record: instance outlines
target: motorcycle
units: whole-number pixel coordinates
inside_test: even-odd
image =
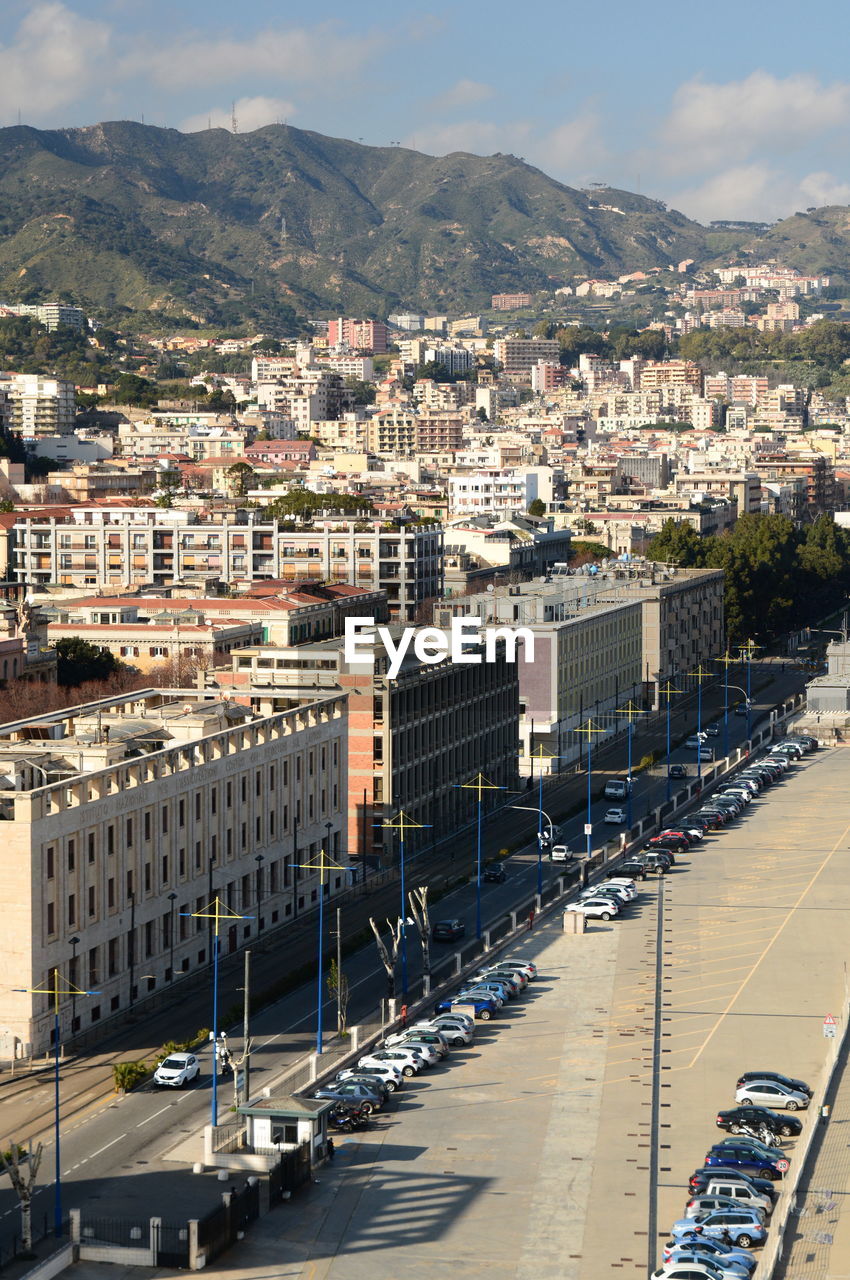
[[[368,1120],[359,1109],[339,1104],[328,1113],[328,1126],[340,1132],[349,1133],[368,1128]]]

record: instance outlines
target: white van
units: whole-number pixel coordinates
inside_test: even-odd
[[[574,855],[566,845],[555,845],[551,851],[551,861],[556,862],[566,862],[572,859]]]
[[[614,799],[626,799],[629,792],[629,782],[625,779],[612,779],[605,783],[604,792],[604,797]]]

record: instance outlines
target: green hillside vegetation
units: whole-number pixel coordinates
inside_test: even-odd
[[[25,299],[44,291],[72,293],[83,303],[117,315],[125,308],[224,324],[253,316],[290,330],[298,324],[293,311],[348,309],[383,317],[396,306],[485,307],[492,292],[519,288],[548,290],[579,274],[611,274],[705,256],[704,228],[653,200],[620,191],[586,193],[564,186],[512,155],[482,157],[461,153],[436,158],[398,147],[375,148],[275,124],[242,136],[219,129],[188,135],[129,122],[115,122],[78,129],[43,131],[21,126],[0,130],[0,296]]]
[[[669,519],[650,543],[647,554],[650,559],[690,567],[721,567],[725,573],[725,614],[730,647],[741,644],[752,638],[763,644],[789,630],[811,624],[811,620],[843,605],[850,590],[850,532],[837,526],[831,516],[822,515],[802,530],[785,516],[744,513],[729,532],[719,536],[701,537],[689,524]]]

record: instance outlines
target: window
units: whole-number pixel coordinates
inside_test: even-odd
[[[55,933],[55,907],[53,903],[47,903],[47,932],[49,936]]]
[[[146,811],[144,814],[144,840],[149,841],[151,837],[151,818],[150,811]]]
[[[133,871],[129,870],[126,875],[126,896],[128,900],[132,898],[134,893],[133,882]]]
[[[240,780],[241,784],[241,800],[244,804],[247,800],[247,780],[245,775],[243,775]]]
[[[67,920],[69,926],[74,926],[76,923],[76,894],[69,894],[67,902],[68,909]]]
[[[212,787],[211,790],[210,806],[212,815],[217,813],[217,787]]]
[[[48,879],[53,879],[55,875],[55,864],[54,847],[50,845],[46,850],[46,875]]]
[[[72,873],[75,869],[75,839],[68,839],[67,851],[68,871]]]
[[[154,952],[154,925],[152,921],[145,923],[145,953],[146,957],[152,956]]]
[[[185,877],[186,873],[186,868],[185,849],[181,847],[178,852],[178,874],[181,879]]]
[[[88,834],[88,850],[87,855],[89,864],[94,864],[96,855],[95,837],[93,833]]]
[[[201,817],[201,796],[200,792],[195,794],[195,817],[196,821],[199,821]]]
[[[168,833],[168,808],[164,804],[161,813],[161,829],[163,834]]]
[[[185,824],[185,801],[182,797],[178,803],[178,825],[182,828]]]
[[[107,882],[107,904],[110,909],[115,908],[115,882],[114,878],[110,877]]]
[[[88,889],[88,914],[89,918],[93,918],[96,914],[96,891],[94,886],[90,886]]]
[[[150,893],[152,888],[151,865],[150,861],[144,864],[144,889],[146,893]]]
[[[230,780],[226,784],[226,806],[229,810],[232,806],[232,784]]]
[[[168,855],[163,855],[162,860],[162,882],[164,885],[168,885],[169,873],[169,862]]]
[[[127,848],[132,848],[133,844],[133,818],[126,818],[126,829],[125,842]]]
[[[108,976],[112,977],[116,975],[118,970],[118,939],[113,938],[108,941],[108,956],[107,960]]]
[[[111,823],[107,828],[107,855],[113,855],[115,850],[114,829],[113,825]]]

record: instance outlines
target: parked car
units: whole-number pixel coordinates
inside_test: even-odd
[[[565,911],[583,915],[587,918],[594,918],[606,921],[620,914],[619,905],[609,897],[595,896],[568,905]]]
[[[809,1094],[774,1080],[750,1080],[736,1089],[735,1099],[744,1109],[755,1110],[761,1108],[783,1108],[789,1112],[807,1108],[810,1100]]]
[[[153,1079],[154,1084],[160,1087],[183,1088],[199,1077],[200,1071],[200,1064],[196,1055],[186,1052],[172,1053],[160,1063],[154,1072]]]
[[[689,1179],[688,1185],[691,1192],[697,1194],[715,1191],[719,1188],[747,1187],[765,1199],[771,1207],[771,1212],[778,1198],[776,1187],[773,1181],[738,1169],[715,1167],[702,1167],[694,1172]],[[731,1191],[732,1198],[737,1198]]]
[[[627,810],[622,807],[611,807],[606,810],[603,817],[603,823],[610,825],[621,825],[627,822]]]
[[[458,919],[444,920],[435,922],[432,929],[432,937],[434,941],[453,942],[465,936],[466,928],[464,922]]]
[[[771,1215],[774,1205],[774,1198],[772,1194],[765,1194],[742,1178],[727,1177],[712,1178],[705,1187],[698,1188],[694,1191],[692,1200],[688,1202],[688,1210],[699,1202],[705,1209],[709,1207],[705,1201],[710,1197],[718,1197],[726,1201],[740,1202],[754,1208],[759,1208],[767,1216]]]
[[[535,962],[524,958],[509,956],[503,958],[504,962],[509,964],[514,967],[521,967],[527,972],[530,980],[537,979],[539,972],[538,967]]]
[[[385,1078],[374,1071],[370,1072],[363,1071],[356,1068],[351,1068],[338,1073],[331,1085],[344,1081],[353,1081],[361,1083],[380,1092],[385,1100],[395,1089],[395,1080],[391,1086],[389,1078]]]
[[[659,851],[648,854],[646,860],[647,872],[662,875],[667,873],[672,867],[672,863],[667,853]]]
[[[736,1090],[740,1089],[752,1081],[769,1081],[777,1083],[804,1094],[811,1100],[814,1091],[806,1082],[775,1071],[766,1070],[764,1071],[746,1071],[737,1079]]]
[[[425,1060],[411,1048],[399,1046],[391,1050],[376,1050],[358,1060],[358,1066],[367,1070],[374,1065],[378,1066],[389,1065],[396,1066],[403,1076],[409,1078],[421,1071],[426,1065]]]
[[[608,878],[618,875],[623,875],[635,880],[645,880],[647,872],[647,867],[644,861],[632,858],[611,869],[607,874]]]
[[[763,1244],[767,1236],[767,1229],[759,1213],[745,1207],[730,1209],[724,1209],[706,1213],[694,1218],[683,1218],[673,1224],[671,1231],[674,1240],[682,1237],[695,1230],[704,1236],[712,1236],[725,1240],[744,1249]]]
[[[433,1020],[414,1023],[410,1030],[416,1033],[423,1031],[436,1030],[446,1038],[450,1046],[459,1048],[471,1043],[474,1037],[473,1031],[469,1027],[459,1023],[453,1024],[448,1024],[439,1017]]]
[[[412,1041],[429,1044],[436,1050],[440,1057],[446,1057],[449,1052],[449,1043],[443,1034],[434,1030],[421,1030],[411,1028],[387,1037],[385,1041],[386,1047],[390,1048]]]
[[[436,1006],[437,1013],[452,1012],[457,1004],[461,1004],[474,1010],[476,1018],[482,1021],[488,1021],[495,1015],[498,1007],[496,1001],[482,993],[476,995],[466,994],[462,996],[458,994],[441,1000]]]
[[[648,848],[663,847],[671,849],[675,853],[682,852],[688,849],[691,842],[684,832],[678,831],[666,830],[651,838],[648,842]]]
[[[527,973],[524,969],[505,964],[499,964],[489,967],[484,970],[486,974],[498,977],[501,975],[506,975],[519,984],[521,990],[524,990],[528,985],[530,979]]]
[[[609,898],[618,903],[621,908],[627,906],[636,896],[635,891],[630,891],[624,886],[614,881],[603,881],[600,885],[588,887],[579,894],[579,901],[583,901],[596,896]]]
[[[738,1266],[726,1267],[711,1259],[695,1260],[692,1254],[684,1260],[678,1258],[662,1265],[651,1273],[651,1280],[743,1280],[749,1274]]]
[[[716,1120],[717,1126],[733,1134],[740,1132],[758,1130],[761,1125],[775,1135],[784,1137],[798,1136],[802,1129],[802,1122],[795,1116],[780,1115],[768,1108],[758,1105],[741,1105],[733,1109],[717,1111]]]
[[[414,1051],[427,1066],[433,1066],[440,1062],[442,1056],[434,1045],[418,1038],[412,1031],[410,1037],[397,1047]]]
[[[744,1187],[737,1187],[735,1195],[726,1195],[717,1191],[702,1191],[696,1194],[686,1203],[685,1216],[694,1217],[703,1212],[726,1208],[733,1208],[738,1204],[744,1204],[748,1207],[759,1211],[765,1219],[772,1209],[772,1201],[767,1201],[752,1190]]]
[[[628,891],[630,900],[636,899],[639,891],[637,885],[633,879],[628,877],[614,875],[609,877],[602,883],[625,889]]]
[[[482,874],[482,880],[486,882],[495,883],[504,883],[507,878],[507,873],[504,866],[501,862],[495,862],[486,865],[483,869]]]
[[[669,1261],[674,1256],[684,1253],[698,1257],[707,1256],[722,1264],[725,1260],[726,1266],[734,1262],[744,1268],[746,1274],[750,1275],[757,1265],[757,1258],[749,1251],[729,1245],[722,1241],[693,1232],[683,1235],[679,1242],[669,1240],[663,1247],[662,1256],[665,1261]]]
[[[737,1138],[728,1140],[736,1145],[718,1144],[712,1147],[706,1155],[704,1163],[707,1168],[719,1167],[739,1169],[775,1180],[781,1179],[784,1175],[788,1158],[781,1148],[767,1148],[751,1139]]]
[[[313,1096],[319,1099],[354,1103],[364,1114],[370,1115],[384,1107],[384,1095],[376,1088],[368,1086],[358,1081],[337,1081],[314,1090]]]

